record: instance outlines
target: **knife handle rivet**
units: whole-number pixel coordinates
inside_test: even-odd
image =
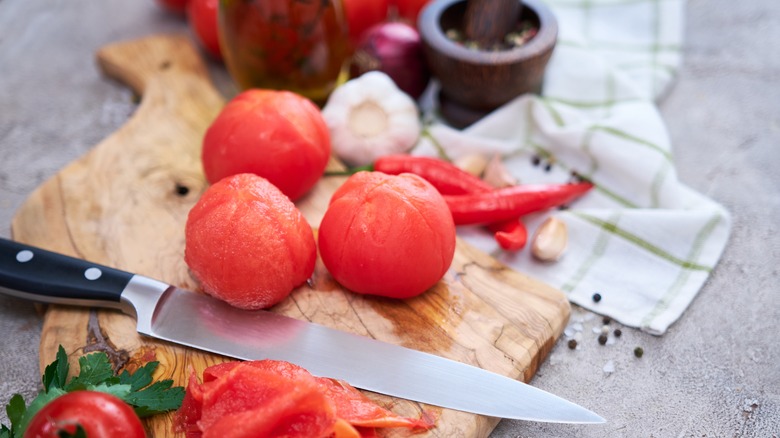
[[[22,250],[18,252],[16,256],[16,260],[21,263],[25,263],[29,261],[33,258],[34,255],[32,251],[28,250]]]
[[[89,267],[91,268],[86,269],[84,273],[85,278],[88,280],[96,280],[101,277],[102,273],[102,272],[99,268],[93,267]]]

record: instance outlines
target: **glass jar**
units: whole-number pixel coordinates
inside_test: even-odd
[[[346,79],[350,51],[347,26],[340,0],[220,0],[219,17],[219,27],[221,46],[226,66],[240,89],[257,88],[288,90],[298,93],[322,105],[335,87]]]

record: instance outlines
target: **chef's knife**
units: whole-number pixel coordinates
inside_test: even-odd
[[[486,416],[533,421],[571,423],[604,423],[604,419],[585,408],[516,380],[459,362],[267,311],[249,311],[238,309],[207,295],[181,289],[156,280],[0,238],[0,293],[35,301],[59,304],[116,308],[137,318],[137,330],[142,334],[190,347],[244,360],[272,359],[290,362],[306,368],[315,375],[345,380],[355,387],[396,397]]]

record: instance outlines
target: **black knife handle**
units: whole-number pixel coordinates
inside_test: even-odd
[[[121,308],[120,296],[133,274],[6,239],[0,237],[0,293],[25,299],[47,303]]]

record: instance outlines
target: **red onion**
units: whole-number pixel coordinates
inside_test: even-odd
[[[392,78],[398,87],[416,100],[424,91],[430,79],[430,74],[425,60],[419,33],[414,27],[402,22],[388,22],[376,25],[365,32],[357,46],[351,63],[350,72],[351,77],[357,77],[369,71],[377,70],[383,72]]]

